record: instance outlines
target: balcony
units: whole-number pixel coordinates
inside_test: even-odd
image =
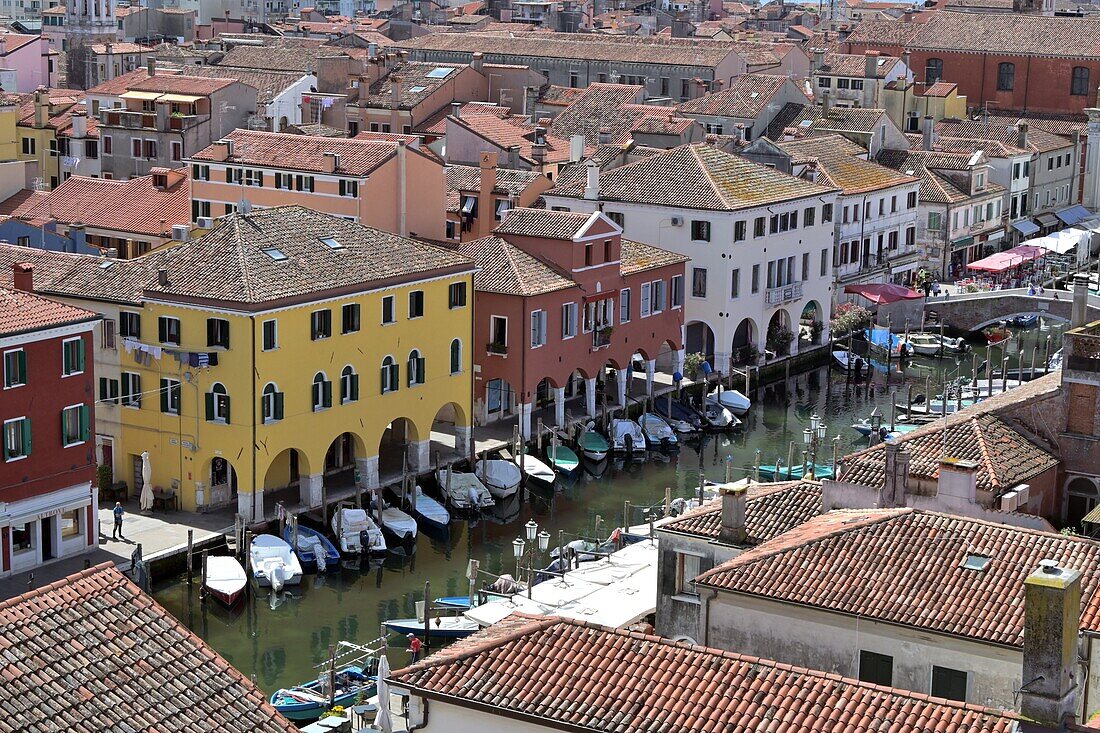
[[[795,282],[788,285],[765,290],[765,303],[768,305],[778,305],[802,299],[802,282]]]
[[[611,342],[612,330],[610,327],[603,327],[593,332],[593,349],[597,349],[610,346]]]
[[[495,342],[489,342],[486,347],[488,354],[492,354],[506,356],[508,353],[508,348],[506,344]]]
[[[120,109],[109,109],[100,111],[100,120],[105,126],[139,130],[180,131],[186,130],[204,123],[209,119],[209,115],[175,115],[164,117],[165,121],[158,126],[158,117],[156,113],[150,112]]]

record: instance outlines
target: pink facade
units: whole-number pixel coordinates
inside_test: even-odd
[[[58,77],[57,55],[49,47],[48,39],[37,36],[7,34],[0,37],[0,69],[15,70],[15,89],[9,89],[5,87],[4,91],[23,93],[33,92],[40,87],[57,87]]]

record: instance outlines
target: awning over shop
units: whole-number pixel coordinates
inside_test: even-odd
[[[952,242],[952,247],[956,249],[960,249],[967,248],[973,245],[975,240],[973,236],[969,236],[967,237],[961,238]]]
[[[844,293],[857,294],[876,304],[888,304],[907,299],[918,299],[922,297],[920,293],[902,285],[887,283],[871,283],[867,284],[857,284],[845,285]]]
[[[999,252],[977,261],[967,264],[969,269],[993,272],[1000,272],[1036,259],[1046,254],[1046,250],[1040,247],[1029,245],[1022,245],[1003,252]]]
[[[1091,239],[1091,232],[1080,229],[1067,229],[1047,236],[1026,241],[1025,245],[1036,246],[1057,254],[1065,254],[1083,242],[1088,243]]]
[[[1022,219],[1012,223],[1011,226],[1025,236],[1029,236],[1040,231],[1040,227],[1031,220],[1029,219]]]
[[[1087,209],[1081,205],[1075,205],[1056,212],[1056,217],[1068,225],[1073,225],[1086,218],[1092,215]]]
[[[1047,213],[1039,216],[1037,218],[1038,223],[1043,227],[1047,227],[1058,226],[1060,223],[1058,217],[1052,213]]]
[[[1003,237],[1004,233],[1004,229],[999,229],[988,234],[985,239],[985,242],[993,242],[999,240]]]

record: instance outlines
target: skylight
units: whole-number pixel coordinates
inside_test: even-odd
[[[283,261],[288,259],[287,255],[278,248],[269,248],[262,251],[265,254],[275,261]]]
[[[319,240],[330,249],[344,249],[344,245],[338,240],[333,237],[324,237]]]
[[[409,89],[410,93],[420,93],[426,90],[428,88],[424,86],[414,86]]]
[[[115,262],[112,260],[107,260],[100,263],[98,267],[102,270],[106,270],[114,266]]]
[[[802,120],[799,124],[799,126],[805,128],[809,127],[813,125],[813,120]]]
[[[444,79],[456,70],[452,67],[436,67],[426,75],[427,78],[438,79]]]
[[[972,553],[967,555],[963,565],[965,568],[979,572],[986,570],[991,561],[990,557]]]

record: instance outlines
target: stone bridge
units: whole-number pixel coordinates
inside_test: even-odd
[[[926,298],[924,308],[926,319],[934,314],[949,327],[963,331],[975,331],[1016,315],[1038,314],[1042,317],[1064,322],[1070,322],[1073,292],[1046,290],[1043,295],[1029,295],[1027,289],[1014,289],[985,292],[946,295]],[[1087,322],[1100,319],[1100,296],[1089,295]]]

